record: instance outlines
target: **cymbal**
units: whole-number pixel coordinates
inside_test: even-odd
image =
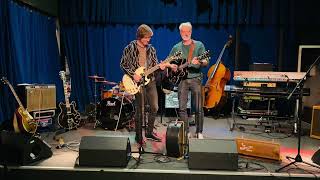
[[[95,79],[104,79],[104,77],[96,76],[98,75],[94,75],[92,76],[88,76],[88,78]]]
[[[103,80],[105,81],[96,81],[96,82],[110,85],[116,85],[119,83]]]

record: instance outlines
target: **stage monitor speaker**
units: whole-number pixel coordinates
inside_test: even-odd
[[[0,141],[0,163],[10,165],[27,165],[38,161],[44,159],[51,157],[52,155],[51,147],[47,143],[40,139],[36,137],[28,135],[6,131],[2,131]]]
[[[223,139],[189,139],[189,158],[188,165],[189,169],[201,169],[206,170],[210,169],[219,170],[238,170],[238,159],[237,146],[235,140]]]
[[[320,139],[320,106],[313,106],[312,115],[311,128],[310,133],[310,137],[318,139]]]
[[[56,109],[56,88],[54,84],[49,84],[29,85],[23,85],[23,84],[18,86],[18,93],[25,108],[27,108],[29,112],[43,110]]]
[[[79,166],[96,166],[117,167],[126,167],[131,157],[131,149],[130,142],[128,137],[115,137],[93,136],[83,136],[80,143],[79,154]]]
[[[320,166],[320,149],[316,151],[313,155],[311,159],[313,162],[314,163]]]

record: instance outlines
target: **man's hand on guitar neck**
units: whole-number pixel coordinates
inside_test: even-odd
[[[177,65],[168,63],[160,63],[159,66],[161,70],[164,70],[165,68],[169,68],[173,70],[173,71],[177,71]]]
[[[195,56],[192,60],[192,64],[198,65],[205,66],[209,63],[208,62],[207,60],[200,60],[196,57]]]

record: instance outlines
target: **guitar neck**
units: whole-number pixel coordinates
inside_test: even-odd
[[[152,73],[160,68],[159,64],[158,64],[153,67],[145,71],[145,75],[146,77]],[[174,56],[172,56],[167,58],[162,62],[160,63],[169,63],[175,59]]]
[[[25,109],[17,94],[16,93],[16,92],[10,83],[8,83],[8,85],[15,98],[19,105],[19,107],[23,108],[24,111]]]
[[[222,50],[219,55],[217,62],[216,62],[214,70],[211,74],[207,81],[207,83],[212,79],[215,74],[217,70],[219,65],[221,62],[222,57],[227,46],[227,44],[225,44]]]
[[[157,65],[149,69],[145,72],[145,76],[149,76],[151,74],[155,71],[159,69],[160,66],[157,64]]]
[[[66,81],[64,77],[63,82],[64,92],[65,98],[65,102],[68,113],[70,110],[70,104],[68,94],[67,82]]]

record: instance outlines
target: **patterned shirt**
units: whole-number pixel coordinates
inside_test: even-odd
[[[141,67],[139,63],[139,52],[137,42],[136,40],[135,40],[131,42],[124,48],[123,53],[120,64],[120,68],[124,71],[125,74],[127,74],[132,77],[135,73],[135,70]],[[155,48],[151,45],[147,46],[146,55],[147,67],[150,68],[158,64],[158,61]]]

